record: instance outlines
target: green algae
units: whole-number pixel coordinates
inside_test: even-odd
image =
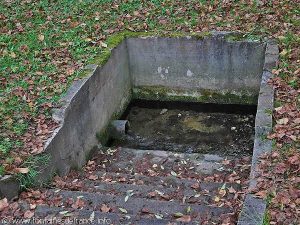
[[[120,44],[127,38],[156,37],[164,37],[168,38],[183,37],[192,37],[201,40],[212,35],[210,32],[195,33],[173,32],[160,32],[156,31],[148,32],[140,32],[124,31],[113,35],[109,37],[106,41],[107,48],[106,46],[100,53],[100,55],[89,62],[91,64],[96,64],[100,66],[104,65],[107,62],[111,55],[112,50]]]
[[[256,35],[249,33],[232,33],[225,35],[225,40],[228,41],[232,42],[247,41],[259,42],[262,41],[262,37],[258,35]]]
[[[141,86],[133,88],[133,98],[136,99],[152,100],[165,101],[173,101],[196,102],[208,103],[227,104],[246,104],[250,105],[257,104],[257,98],[258,98],[257,94],[252,94],[247,91],[239,91],[239,93],[223,92],[218,92],[214,90],[203,89],[201,90],[187,90],[172,88],[161,86]]]
[[[184,125],[192,130],[195,130],[204,133],[212,133],[220,131],[222,129],[220,126],[214,125],[208,126],[204,123],[201,121],[205,119],[204,117],[203,119],[203,115],[199,114],[201,115],[195,116],[190,116],[185,118],[182,122]]]

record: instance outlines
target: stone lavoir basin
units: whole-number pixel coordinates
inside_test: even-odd
[[[222,170],[217,164],[223,159],[247,156],[252,157],[249,188],[255,186],[255,169],[260,155],[271,149],[271,143],[265,137],[272,128],[273,90],[266,82],[271,76],[270,70],[276,65],[278,53],[277,45],[270,41],[250,41],[232,33],[214,32],[206,35],[197,35],[174,37],[157,37],[149,35],[122,35],[105,60],[100,57],[98,62],[85,68],[86,77],[74,82],[61,102],[62,107],[54,111],[53,118],[60,122],[60,126],[46,144],[44,153],[50,155],[49,163],[44,166],[37,180],[42,181],[50,178],[53,174],[66,175],[72,168],[82,168],[95,150],[111,146],[119,147],[122,154],[131,162],[146,153],[155,155],[154,159],[170,160],[178,154],[181,159],[190,159],[194,162],[198,160],[199,174],[209,167],[209,175]],[[265,208],[265,201],[254,198],[251,194],[246,194],[242,210],[238,218],[238,224],[259,224],[262,220]],[[112,120],[129,120],[126,138],[119,140],[111,139],[109,129]],[[168,224],[168,207],[179,207],[180,203],[176,204],[165,206],[159,213],[164,217],[144,218],[140,224]],[[1,179],[0,189],[2,194],[11,197],[16,194],[18,187],[9,177]],[[124,173],[127,164],[118,163],[124,166]],[[132,209],[131,215],[138,213]],[[118,216],[110,219],[118,221]],[[157,201],[156,205],[163,204]]]
[[[141,100],[133,100],[125,112],[120,118],[124,120],[118,120],[120,125],[122,121],[128,121],[125,136],[120,132],[111,132],[110,139],[107,145],[111,147],[118,146],[136,149],[156,149],[181,153],[193,153],[214,154],[226,156],[252,156],[254,136],[254,125],[256,105],[212,104],[206,103],[202,104],[198,102],[172,102]]]

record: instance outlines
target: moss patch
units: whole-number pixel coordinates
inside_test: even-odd
[[[246,34],[240,33],[231,33],[233,34],[228,34],[225,36],[225,40],[233,42],[240,41],[252,41],[257,42],[262,41],[262,37],[261,36],[250,33],[244,33]]]
[[[154,100],[163,101],[173,101],[196,102],[208,103],[227,104],[244,104],[253,105],[257,104],[257,100],[258,96],[257,94],[252,94],[247,91],[240,91],[239,93],[223,92],[217,92],[213,90],[204,89],[200,90],[185,90],[181,89],[171,88],[160,86],[143,86],[134,88],[133,89],[133,98],[136,99]]]
[[[218,132],[222,129],[221,127],[214,124],[209,126],[208,127],[205,123],[201,122],[206,119],[202,117],[204,116],[203,115],[199,115],[197,116],[192,116],[184,118],[184,119],[182,122],[184,125],[185,126],[193,130],[194,130],[205,133],[211,133]]]
[[[144,37],[168,37],[172,38],[177,37],[192,37],[201,40],[212,35],[210,32],[195,33],[175,32],[140,32],[125,31],[118,33],[111,36],[107,39],[106,43],[107,47],[106,47],[98,54],[100,55],[89,62],[89,63],[94,64],[96,64],[100,66],[104,65],[108,60],[111,54],[112,49],[113,49],[119,45],[125,38]]]

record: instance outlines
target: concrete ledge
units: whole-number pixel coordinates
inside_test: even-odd
[[[253,195],[249,194],[248,194],[245,199],[243,209],[243,211],[241,212],[239,220],[238,225],[262,225],[265,211],[266,209],[266,205],[264,200],[256,198]]]
[[[255,188],[257,181],[257,174],[258,176],[257,168],[259,164],[259,159],[262,154],[270,152],[272,149],[272,141],[266,138],[268,134],[272,131],[272,120],[274,97],[274,90],[267,82],[272,76],[271,70],[278,65],[278,56],[279,52],[278,47],[273,41],[269,41],[266,47],[264,67],[260,88],[260,94],[259,94],[257,111],[255,123],[255,136],[250,177],[249,190]],[[255,198],[254,194],[248,193],[245,198],[244,204],[238,220],[238,225],[262,225],[264,217],[266,208],[266,201],[262,199]]]
[[[18,194],[20,187],[18,180],[14,179],[16,178],[10,175],[6,175],[0,179],[0,198],[7,197],[5,198],[11,199],[17,196],[18,196]]]

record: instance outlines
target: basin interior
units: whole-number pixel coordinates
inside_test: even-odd
[[[190,37],[127,37],[111,50],[109,57],[103,66],[92,66],[90,76],[75,82],[66,95],[62,102],[67,104],[57,110],[54,116],[64,122],[48,144],[47,151],[51,154],[52,160],[48,170],[61,174],[65,174],[72,168],[79,168],[83,166],[90,155],[92,149],[100,144],[105,146],[109,136],[107,130],[112,121],[122,117],[124,111],[123,118],[127,117],[131,124],[128,131],[128,140],[119,143],[111,142],[115,146],[130,146],[142,149],[156,149],[183,152],[219,153],[225,155],[246,154],[250,155],[253,144],[253,138],[254,110],[242,110],[257,104],[262,78],[265,56],[266,44],[262,42],[240,41],[228,41],[224,35],[218,34],[213,34],[204,38]],[[147,101],[146,107],[133,102],[137,100]],[[167,104],[162,101],[171,101],[173,104]],[[164,108],[169,109],[164,113],[160,114]],[[149,101],[157,102],[151,105]],[[199,106],[205,103],[205,107]],[[131,101],[130,107],[126,109]]]
[[[158,150],[172,151],[186,153],[197,153],[214,154],[230,156],[241,155],[248,156],[252,155],[254,136],[254,126],[256,107],[255,105],[236,105],[214,104],[189,103],[185,102],[174,102],[152,101],[136,100],[131,102],[127,109],[121,118],[129,121],[129,128],[126,135],[119,139],[113,139],[109,141],[110,146],[117,146],[137,149]]]

